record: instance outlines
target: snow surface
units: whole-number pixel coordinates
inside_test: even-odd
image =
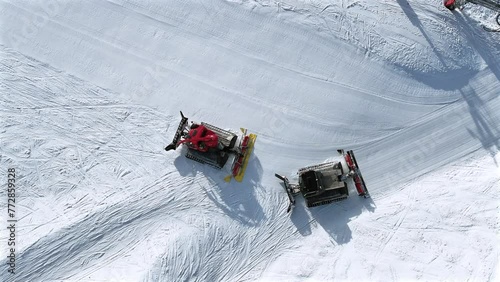
[[[7,230],[0,232],[1,281],[357,281],[454,280],[493,281],[499,278],[500,86],[500,34],[482,32],[481,24],[490,25],[495,15],[484,8],[468,7],[461,13],[449,13],[440,1],[348,1],[304,0],[272,1],[149,1],[145,0],[81,1],[1,1],[0,161],[4,182],[9,167],[17,169],[16,275],[7,274]],[[170,142],[180,119],[179,109],[190,118],[234,130],[244,126],[259,136],[243,183],[224,183],[225,172],[186,160],[180,151],[166,153],[162,148]],[[294,179],[297,168],[338,158],[338,148],[354,149],[372,198],[358,198],[352,188],[351,197],[341,202],[307,209],[299,196],[292,215],[286,215],[287,195],[274,175],[275,171]],[[2,191],[0,221],[7,223],[7,196]]]

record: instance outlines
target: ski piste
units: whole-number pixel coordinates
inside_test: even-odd
[[[187,149],[185,157],[203,164],[207,164],[218,169],[222,169],[229,159],[231,155],[234,156],[231,167],[231,174],[223,179],[228,182],[233,178],[240,183],[243,180],[250,156],[253,150],[257,135],[253,134],[248,134],[246,129],[241,128],[242,135],[236,147],[238,136],[234,133],[204,122],[199,123],[191,122],[191,125],[188,124],[188,118],[183,115],[181,110],[181,120],[171,143],[165,147],[165,151],[175,150],[181,145],[185,145]]]

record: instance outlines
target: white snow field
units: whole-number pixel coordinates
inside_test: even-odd
[[[15,274],[8,273],[12,233],[4,227],[0,233],[0,281],[488,281],[499,280],[500,221],[500,33],[485,33],[480,25],[493,26],[494,12],[470,5],[454,14],[444,8],[441,0],[388,1],[264,0],[158,1],[141,0],[31,1],[0,0],[0,133],[1,225],[8,226],[7,172],[10,167],[16,170],[15,227]],[[180,120],[179,110],[192,120],[203,121],[237,132],[241,126],[259,135],[243,183],[222,181],[228,169],[220,171],[184,158],[181,150],[166,152],[163,148],[171,141]],[[354,149],[372,198],[359,198],[352,186],[348,200],[308,209],[300,195],[292,214],[286,214],[287,196],[275,172],[296,180],[296,171],[301,167],[339,158],[336,149]]]

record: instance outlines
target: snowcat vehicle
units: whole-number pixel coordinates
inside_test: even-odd
[[[327,204],[335,201],[339,201],[347,198],[349,194],[348,187],[346,181],[352,179],[356,188],[358,195],[367,198],[369,195],[367,188],[358,166],[356,159],[352,150],[346,152],[343,150],[338,150],[339,154],[343,155],[348,172],[344,173],[342,162],[331,162],[305,167],[298,170],[298,184],[294,184],[290,183],[287,177],[277,174],[275,176],[283,181],[285,190],[288,196],[290,202],[286,212],[291,211],[295,204],[295,196],[302,194],[305,200],[307,207],[312,207]]]
[[[221,170],[232,156],[231,174],[224,178],[227,183],[233,178],[240,183],[243,179],[244,175],[257,135],[253,134],[247,134],[247,130],[242,128],[242,137],[237,145],[238,136],[233,132],[219,128],[210,124],[204,122],[198,123],[193,122],[189,125],[188,120],[181,111],[181,119],[172,142],[164,148],[167,151],[174,150],[183,145],[187,146],[186,157],[200,163],[207,164]]]
[[[452,11],[456,9],[462,9],[466,3],[471,3],[482,6],[486,8],[490,9],[499,13],[496,18],[496,22],[499,26],[500,24],[500,0],[444,0],[444,6],[450,10]],[[500,32],[500,28],[496,29],[487,27],[483,25],[483,29],[490,32]]]

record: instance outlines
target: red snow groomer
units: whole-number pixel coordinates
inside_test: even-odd
[[[444,6],[450,10],[454,10],[455,8],[459,8],[461,3],[457,3],[457,1],[455,0],[444,0]],[[458,2],[464,2],[459,0]]]
[[[247,134],[247,129],[241,129],[243,134],[238,145],[236,145],[238,137],[235,133],[225,130],[203,122],[199,123],[192,122],[189,126],[188,119],[180,111],[181,119],[172,143],[165,147],[166,151],[174,150],[183,144],[188,148],[185,156],[190,159],[212,166],[219,169],[223,168],[231,156],[234,156],[231,169],[231,174],[224,179],[229,182],[233,176],[237,181],[241,182],[244,176],[249,157],[256,139],[256,134]]]
[[[445,7],[452,11],[456,9],[463,9],[464,6],[468,3],[472,3],[489,9],[495,11],[499,13],[496,18],[496,22],[499,26],[500,24],[500,0],[444,0],[444,3],[443,1]],[[483,25],[483,29],[487,31],[494,32],[500,32],[500,28],[498,29],[493,28],[489,28]]]
[[[330,162],[306,167],[298,170],[299,179],[298,184],[291,184],[287,177],[277,174],[274,175],[284,182],[284,187],[289,199],[290,203],[288,207],[287,212],[291,211],[295,204],[294,197],[300,193],[304,197],[307,207],[312,207],[327,204],[335,201],[339,201],[347,198],[349,194],[348,187],[346,181],[351,178],[357,191],[358,195],[367,198],[369,195],[367,188],[358,166],[356,159],[352,150],[347,151],[347,153],[342,150],[338,150],[338,153],[343,155],[348,173],[344,173],[344,169],[341,162]]]

